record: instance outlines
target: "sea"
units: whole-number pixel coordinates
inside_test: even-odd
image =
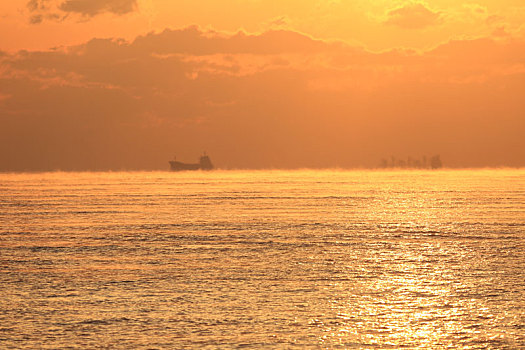
[[[228,349],[232,348],[453,349],[525,349],[525,169],[483,169],[479,170],[269,170],[247,171],[229,170],[182,172],[96,172],[0,173],[0,349]]]

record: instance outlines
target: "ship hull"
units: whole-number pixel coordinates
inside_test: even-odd
[[[199,163],[186,163],[180,162],[173,160],[174,161],[169,161],[171,171],[183,171],[206,170],[211,170],[214,168],[212,163],[208,156],[202,156]]]
[[[197,170],[201,170],[201,168],[200,164],[191,164],[174,161],[170,161],[170,167],[172,171],[180,171]]]

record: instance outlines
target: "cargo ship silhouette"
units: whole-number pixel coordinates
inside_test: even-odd
[[[185,163],[174,160],[173,161],[169,161],[170,167],[172,171],[177,171],[200,170],[212,170],[214,167],[209,157],[204,152],[204,155],[200,157],[199,162],[200,163]]]

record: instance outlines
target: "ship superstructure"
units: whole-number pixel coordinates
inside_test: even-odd
[[[173,161],[169,161],[170,167],[172,171],[177,171],[200,170],[212,170],[214,167],[209,157],[205,154],[199,158],[199,163],[185,163],[174,160]]]

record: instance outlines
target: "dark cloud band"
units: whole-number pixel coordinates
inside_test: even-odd
[[[59,9],[65,12],[69,12],[78,13],[85,16],[92,17],[102,13],[107,12],[119,15],[123,15],[134,11],[137,6],[137,0],[67,0],[59,5]]]
[[[43,22],[44,20],[61,21],[68,17],[69,14],[77,14],[89,18],[105,13],[111,13],[117,15],[124,15],[132,12],[137,9],[137,0],[66,0],[59,3],[56,3],[51,0],[29,0],[26,5],[30,13],[30,23],[37,24]]]

